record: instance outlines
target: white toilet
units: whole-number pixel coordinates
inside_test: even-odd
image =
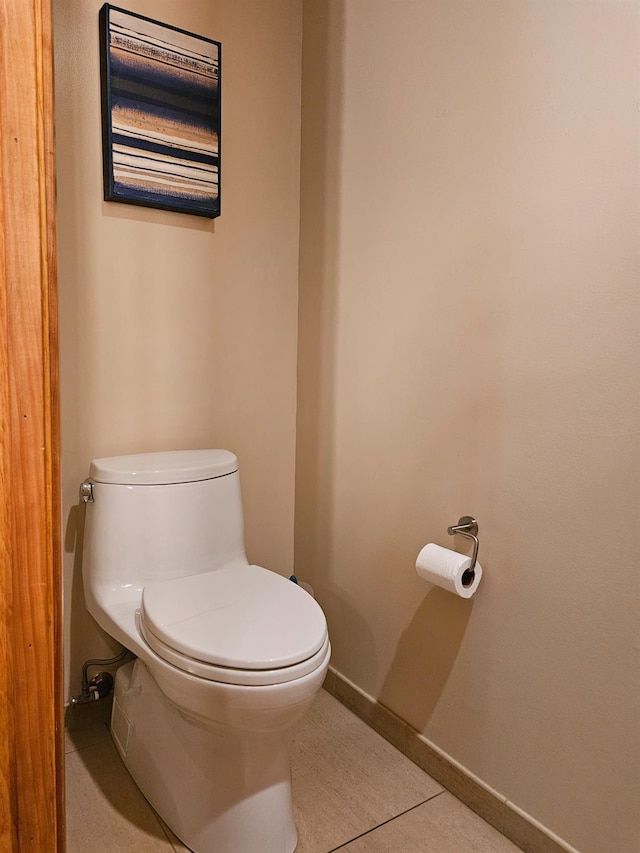
[[[224,449],[141,454],[94,460],[82,491],[87,505],[84,539],[83,574],[87,608],[102,628],[138,657],[117,671],[111,727],[114,740],[128,769],[147,799],[180,839],[196,853],[293,853],[297,842],[291,799],[290,767],[286,739],[289,728],[304,714],[323,682],[331,653],[324,613],[311,595],[284,577],[248,563],[244,550],[243,521],[237,458]]]

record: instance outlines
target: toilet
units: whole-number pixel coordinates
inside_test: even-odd
[[[242,509],[237,457],[226,449],[153,453],[95,459],[81,491],[86,508],[83,554],[83,579],[87,608],[99,625],[137,657],[116,672],[111,727],[113,738],[126,767],[149,802],[178,837],[195,853],[293,853],[298,842],[293,815],[287,733],[306,711],[323,683],[331,655],[325,616],[314,598],[298,585],[268,569],[249,564],[245,553]]]

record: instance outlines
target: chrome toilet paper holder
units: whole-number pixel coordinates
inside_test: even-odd
[[[448,526],[447,531],[449,535],[453,535],[457,534],[472,539],[474,543],[470,566],[465,570],[462,576],[462,582],[464,586],[468,586],[474,581],[476,565],[479,547],[478,530],[478,524],[475,518],[471,516],[463,516],[459,518],[457,525]]]

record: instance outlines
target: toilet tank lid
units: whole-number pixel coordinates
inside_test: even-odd
[[[90,476],[95,482],[113,484],[134,485],[177,484],[211,479],[227,475],[238,471],[238,461],[236,456],[227,450],[217,449],[157,452],[99,458],[92,461],[90,468]]]

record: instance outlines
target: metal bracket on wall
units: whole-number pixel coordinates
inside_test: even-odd
[[[90,480],[86,480],[81,484],[80,489],[80,500],[85,503],[94,502],[93,489],[93,484]]]
[[[474,546],[470,565],[463,574],[463,584],[467,585],[473,581],[474,572],[477,560],[479,547],[478,530],[478,524],[475,518],[471,516],[462,516],[456,525],[449,526],[447,529],[448,535],[453,535],[458,534],[473,540]]]

